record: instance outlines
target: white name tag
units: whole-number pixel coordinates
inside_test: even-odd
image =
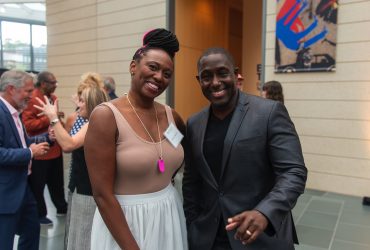
[[[182,134],[172,122],[171,122],[169,126],[164,133],[164,135],[172,145],[173,147],[177,148],[181,141],[184,136]]]

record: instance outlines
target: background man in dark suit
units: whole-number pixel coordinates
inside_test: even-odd
[[[18,114],[25,108],[34,88],[32,77],[26,73],[21,71],[7,71],[0,77],[0,248],[6,250],[12,250],[15,233],[20,236],[18,243],[18,249],[38,250],[40,226],[38,220],[36,202],[27,182],[28,175],[31,171],[29,163],[33,157],[44,155],[49,149],[48,143],[32,144],[30,139],[26,134]]]
[[[190,118],[187,125],[187,138],[188,148],[183,183],[184,208],[187,222],[189,246],[191,250],[222,249],[294,249],[293,242],[298,242],[291,213],[298,197],[304,190],[307,172],[302,155],[299,139],[285,107],[281,103],[242,93],[236,88],[237,74],[233,58],[227,51],[221,48],[210,48],[203,53],[198,62],[198,80],[204,96],[210,101],[211,105]]]

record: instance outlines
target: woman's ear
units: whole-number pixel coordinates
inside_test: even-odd
[[[131,76],[134,76],[136,71],[136,61],[134,60],[132,60],[130,64],[129,71]]]

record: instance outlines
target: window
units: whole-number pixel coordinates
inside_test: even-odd
[[[1,52],[0,59],[2,68],[13,69],[17,69],[26,71],[42,71],[46,69],[47,65],[47,34],[46,27],[43,25],[28,23],[17,22],[2,20],[0,21],[1,35],[1,46],[0,50]]]
[[[35,71],[42,71],[46,69],[47,65],[47,33],[46,26],[38,25],[31,25],[32,29],[31,30],[32,36],[33,58],[33,65],[32,70]]]

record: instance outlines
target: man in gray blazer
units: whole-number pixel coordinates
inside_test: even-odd
[[[307,174],[297,133],[285,107],[281,103],[242,93],[236,88],[237,72],[232,56],[224,48],[210,48],[203,53],[198,62],[198,80],[204,96],[210,101],[211,105],[188,119],[187,127],[187,152],[183,183],[184,208],[187,221],[189,248],[202,250],[213,249],[260,249],[283,250],[294,249],[294,243],[298,243],[291,212],[298,198],[304,191]]]

